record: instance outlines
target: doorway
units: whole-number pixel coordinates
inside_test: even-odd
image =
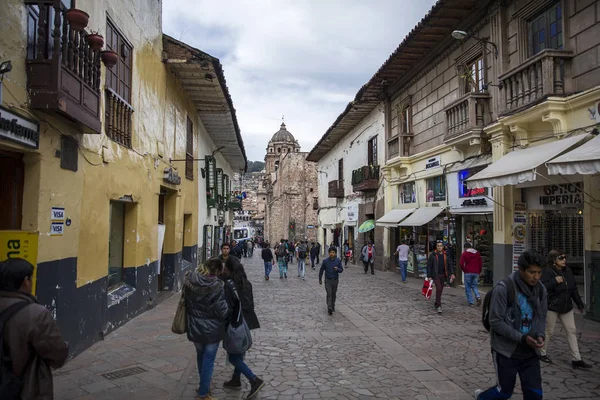
[[[109,288],[119,283],[123,280],[124,253],[125,233],[125,202],[110,201],[110,208],[109,259],[108,284]]]
[[[158,292],[163,291],[164,286],[165,266],[164,241],[165,236],[166,232],[165,219],[165,203],[167,192],[162,190],[161,190],[159,194],[158,203],[158,225],[159,243],[162,244],[158,250],[160,254],[160,259],[159,274],[157,278],[158,286]]]
[[[23,154],[19,153],[14,153],[0,150],[0,230],[21,230],[23,191],[24,181],[24,171]]]

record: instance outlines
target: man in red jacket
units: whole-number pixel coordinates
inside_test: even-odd
[[[464,281],[467,300],[470,307],[474,307],[473,291],[476,297],[477,306],[481,306],[481,297],[478,290],[478,282],[482,269],[482,258],[479,252],[472,247],[471,243],[467,242],[464,246],[465,249],[460,258],[460,267],[464,274]]]

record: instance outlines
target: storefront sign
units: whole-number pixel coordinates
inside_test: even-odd
[[[459,187],[458,185],[459,193],[459,197],[463,198],[467,197],[486,196],[488,192],[487,188],[467,188],[467,180],[483,169],[483,167],[480,168],[473,168],[460,171],[458,175],[459,177]]]
[[[64,232],[64,223],[62,222],[52,222],[51,225],[50,235],[53,236],[63,236]]]
[[[468,199],[463,201],[461,205],[463,207],[487,207],[487,202],[485,198],[480,198],[482,199]]]
[[[527,215],[526,211],[527,207],[526,203],[515,203],[514,207],[513,218],[513,270],[518,270],[518,260],[521,254],[526,251],[527,241]]]
[[[583,204],[583,183],[577,182],[579,183],[544,186],[543,191],[543,195],[539,197],[539,205],[564,205]]]
[[[350,222],[354,222],[358,221],[358,205],[356,202],[352,202],[347,204],[347,221]]]
[[[24,146],[37,149],[39,146],[39,125],[36,121],[30,120],[13,113],[5,108],[0,107],[0,138],[1,138],[15,142]]]
[[[427,159],[425,169],[427,170],[437,168],[441,166],[441,156],[437,156]]]
[[[62,207],[52,207],[51,212],[51,221],[56,222],[60,222],[65,221],[65,209]]]
[[[35,266],[37,265],[38,239],[38,232],[14,231],[0,231],[0,261],[4,261],[10,258],[20,258],[25,260]],[[36,274],[37,268],[35,268],[33,278],[33,294],[35,294],[36,282]]]

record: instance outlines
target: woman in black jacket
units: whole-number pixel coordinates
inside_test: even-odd
[[[241,263],[228,259],[225,263],[221,276],[225,283],[225,294],[229,307],[229,322],[238,316],[240,305],[242,310],[242,315],[250,330],[260,328],[260,324],[254,311],[254,303],[253,299],[252,286],[248,279]],[[225,382],[223,386],[230,389],[241,390],[241,373],[249,380],[251,386],[250,392],[246,398],[251,400],[265,385],[264,381],[255,375],[250,369],[244,361],[245,353],[241,354],[232,354],[228,353],[228,361],[235,367],[233,375],[230,381]],[[239,297],[239,301],[236,296],[235,291]]]
[[[210,399],[210,385],[213,373],[215,360],[219,344],[224,337],[229,311],[229,307],[225,296],[223,282],[217,277],[222,269],[222,263],[220,259],[215,257],[208,260],[205,264],[205,272],[197,270],[186,276],[183,289],[187,316],[187,338],[194,343],[197,351],[197,361],[200,378],[198,393],[200,399]]]
[[[548,254],[548,266],[543,270],[541,280],[548,292],[548,308],[545,332],[545,342],[544,346],[541,350],[541,355],[540,360],[547,363],[552,363],[547,354],[547,347],[554,329],[557,319],[561,322],[567,334],[567,339],[572,355],[572,366],[574,369],[581,368],[591,368],[591,365],[586,363],[581,359],[576,336],[576,327],[574,318],[573,303],[574,301],[580,312],[584,312],[584,304],[578,291],[572,270],[566,264],[566,256],[564,252],[553,250]]]

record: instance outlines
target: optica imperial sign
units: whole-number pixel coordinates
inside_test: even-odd
[[[577,182],[577,183],[546,186],[543,189],[543,195],[539,196],[539,205],[568,205],[583,204],[583,182]]]
[[[37,149],[39,146],[39,124],[35,121],[24,118],[0,106],[0,138],[9,140],[25,146]]]

